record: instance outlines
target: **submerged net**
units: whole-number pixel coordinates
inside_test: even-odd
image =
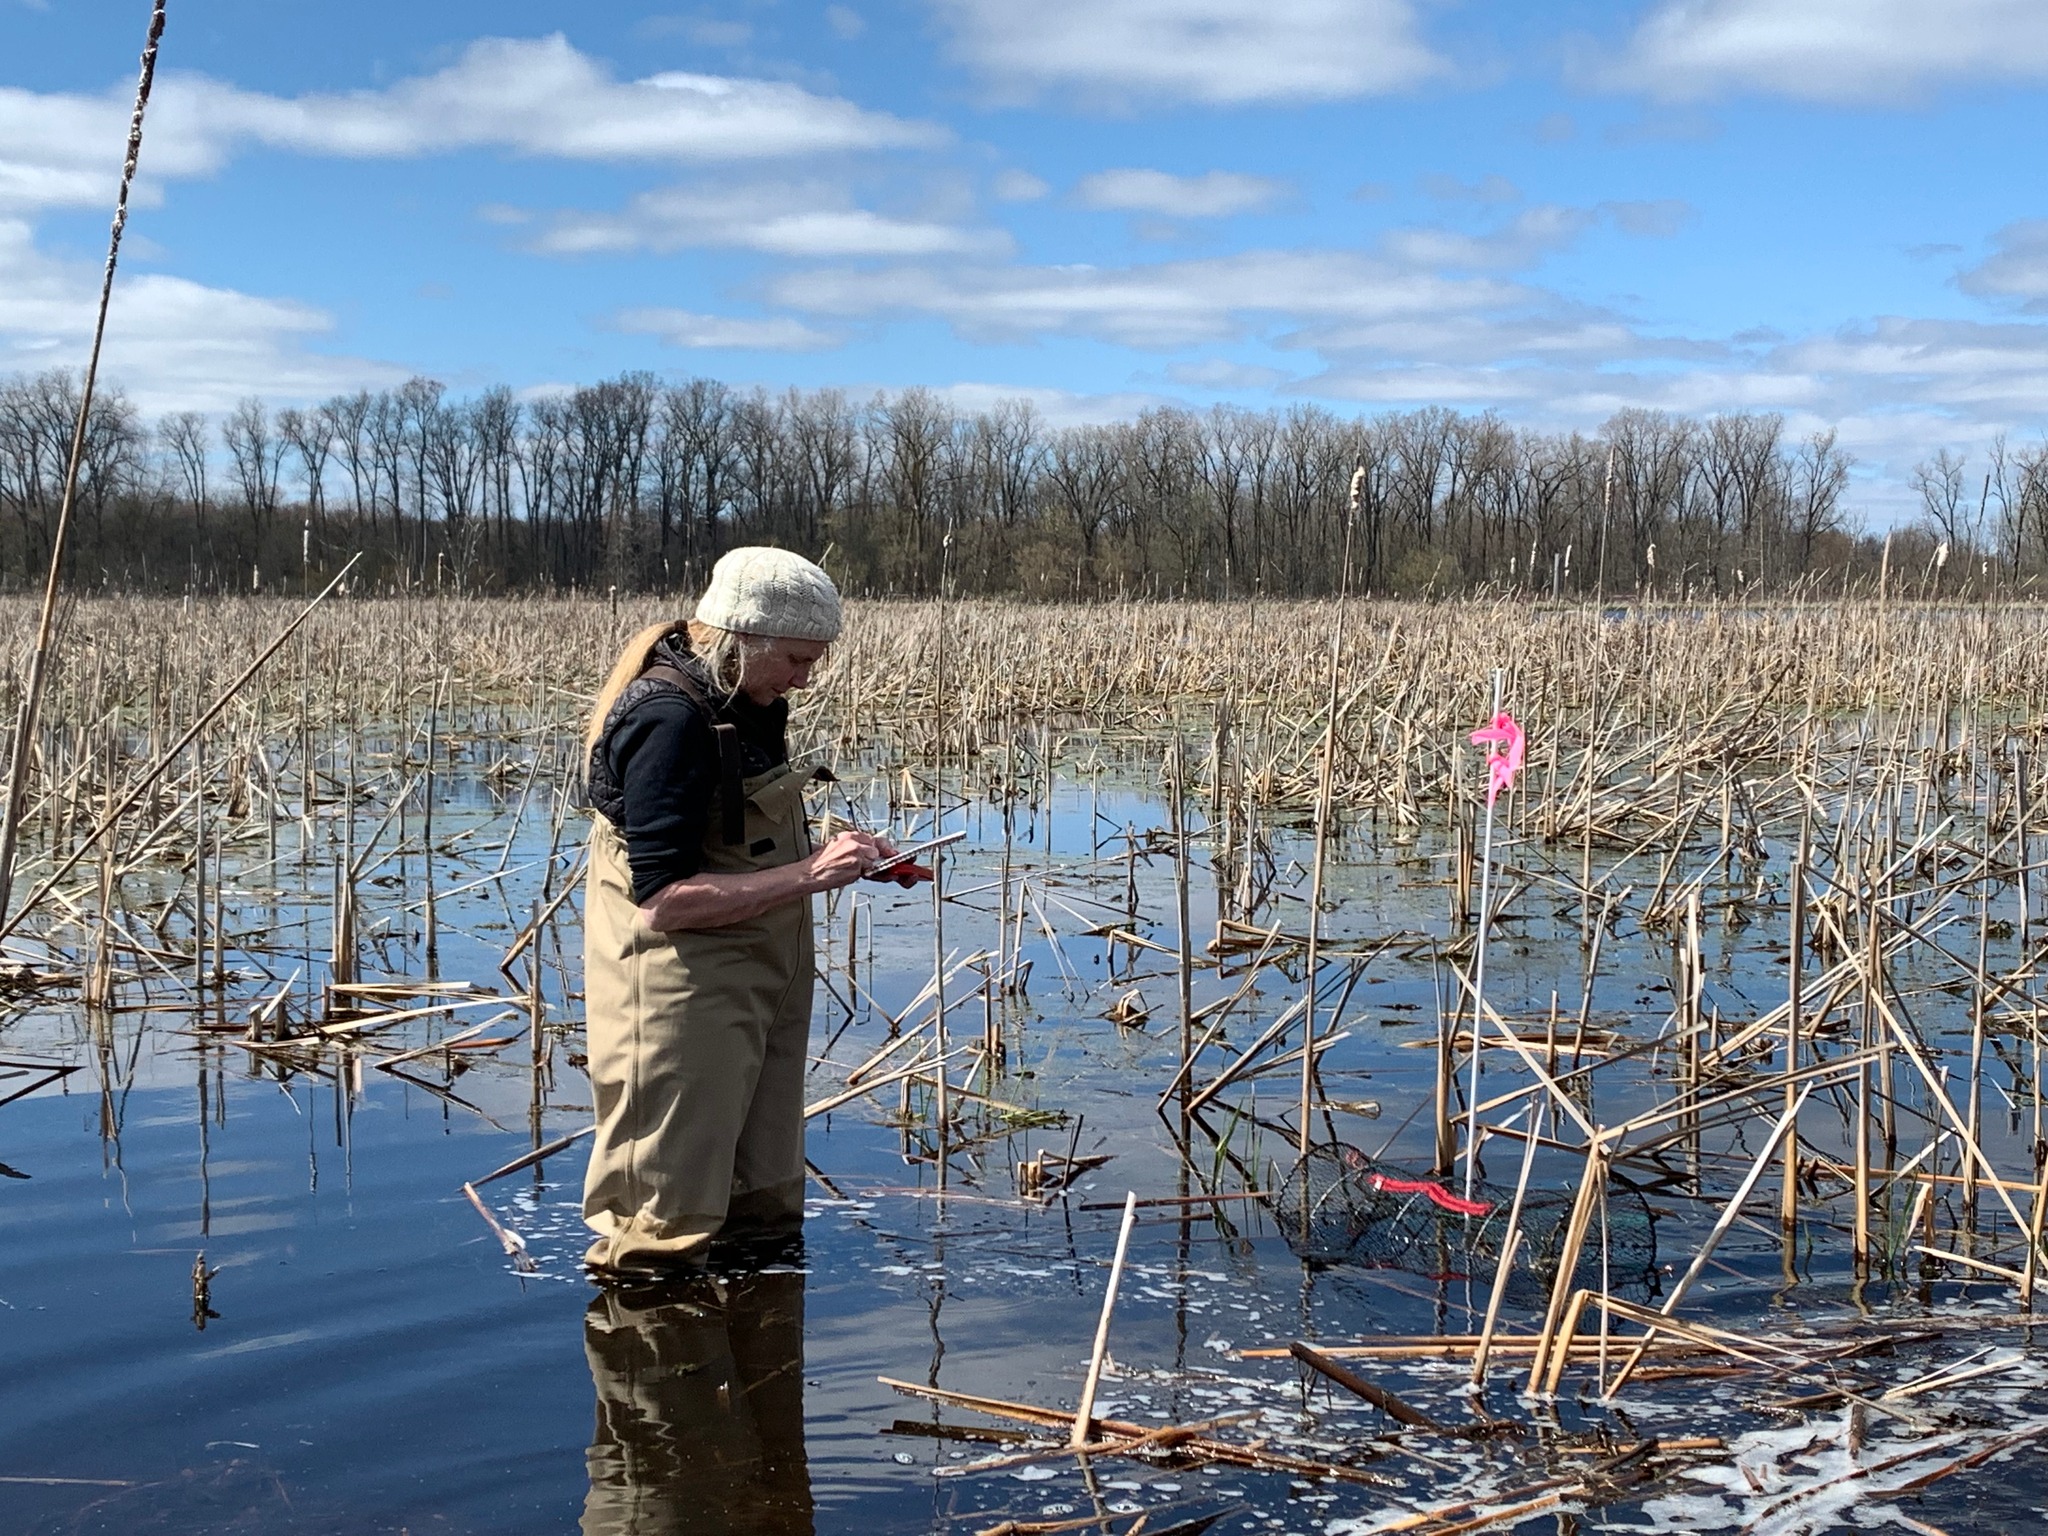
[[[1318,1262],[1398,1269],[1440,1280],[1471,1279],[1491,1285],[1513,1205],[1514,1189],[1481,1181],[1467,1200],[1456,1182],[1425,1177],[1378,1162],[1346,1143],[1315,1146],[1274,1184],[1267,1198],[1280,1232],[1297,1256]],[[1575,1283],[1626,1293],[1655,1289],[1656,1250],[1653,1217],[1637,1192],[1617,1187],[1608,1190],[1604,1225],[1596,1214],[1576,1267]],[[1554,1283],[1575,1196],[1568,1192],[1530,1188],[1525,1194],[1519,1223],[1525,1237],[1510,1279],[1511,1289],[1527,1294],[1532,1281],[1546,1290]]]

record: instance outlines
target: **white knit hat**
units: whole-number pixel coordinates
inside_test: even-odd
[[[824,569],[795,553],[771,546],[748,546],[730,550],[715,563],[707,589],[697,605],[695,620],[712,627],[739,633],[822,642],[836,640],[842,629],[841,598]]]

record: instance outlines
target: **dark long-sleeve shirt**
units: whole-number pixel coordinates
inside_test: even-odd
[[[600,746],[621,792],[623,817],[618,830],[625,841],[636,902],[645,903],[668,885],[701,871],[706,837],[717,832],[710,821],[721,778],[717,745],[705,707],[678,690],[662,689],[638,701],[615,721]],[[786,762],[787,701],[762,706],[740,694],[718,705],[719,718],[737,727],[743,775],[752,777]]]

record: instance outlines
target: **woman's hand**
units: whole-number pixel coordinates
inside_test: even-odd
[[[821,891],[839,889],[861,879],[871,866],[893,855],[893,849],[884,841],[864,832],[850,830],[838,834],[808,858],[814,886]]]
[[[890,841],[859,830],[839,833],[805,859],[761,870],[730,873],[701,873],[670,884],[639,908],[641,919],[657,931],[670,932],[716,929],[743,922],[788,903],[807,899],[813,893],[846,887],[897,852]],[[931,875],[916,866],[902,866],[878,878],[908,885]]]

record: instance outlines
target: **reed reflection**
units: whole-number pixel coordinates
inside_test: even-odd
[[[592,1301],[585,1318],[585,1345],[596,1394],[596,1425],[587,1460],[590,1485],[581,1527],[586,1536],[670,1536],[674,1533],[811,1533],[814,1526],[803,1417],[803,1274],[777,1271],[726,1278],[702,1277],[655,1286],[609,1290]]]

